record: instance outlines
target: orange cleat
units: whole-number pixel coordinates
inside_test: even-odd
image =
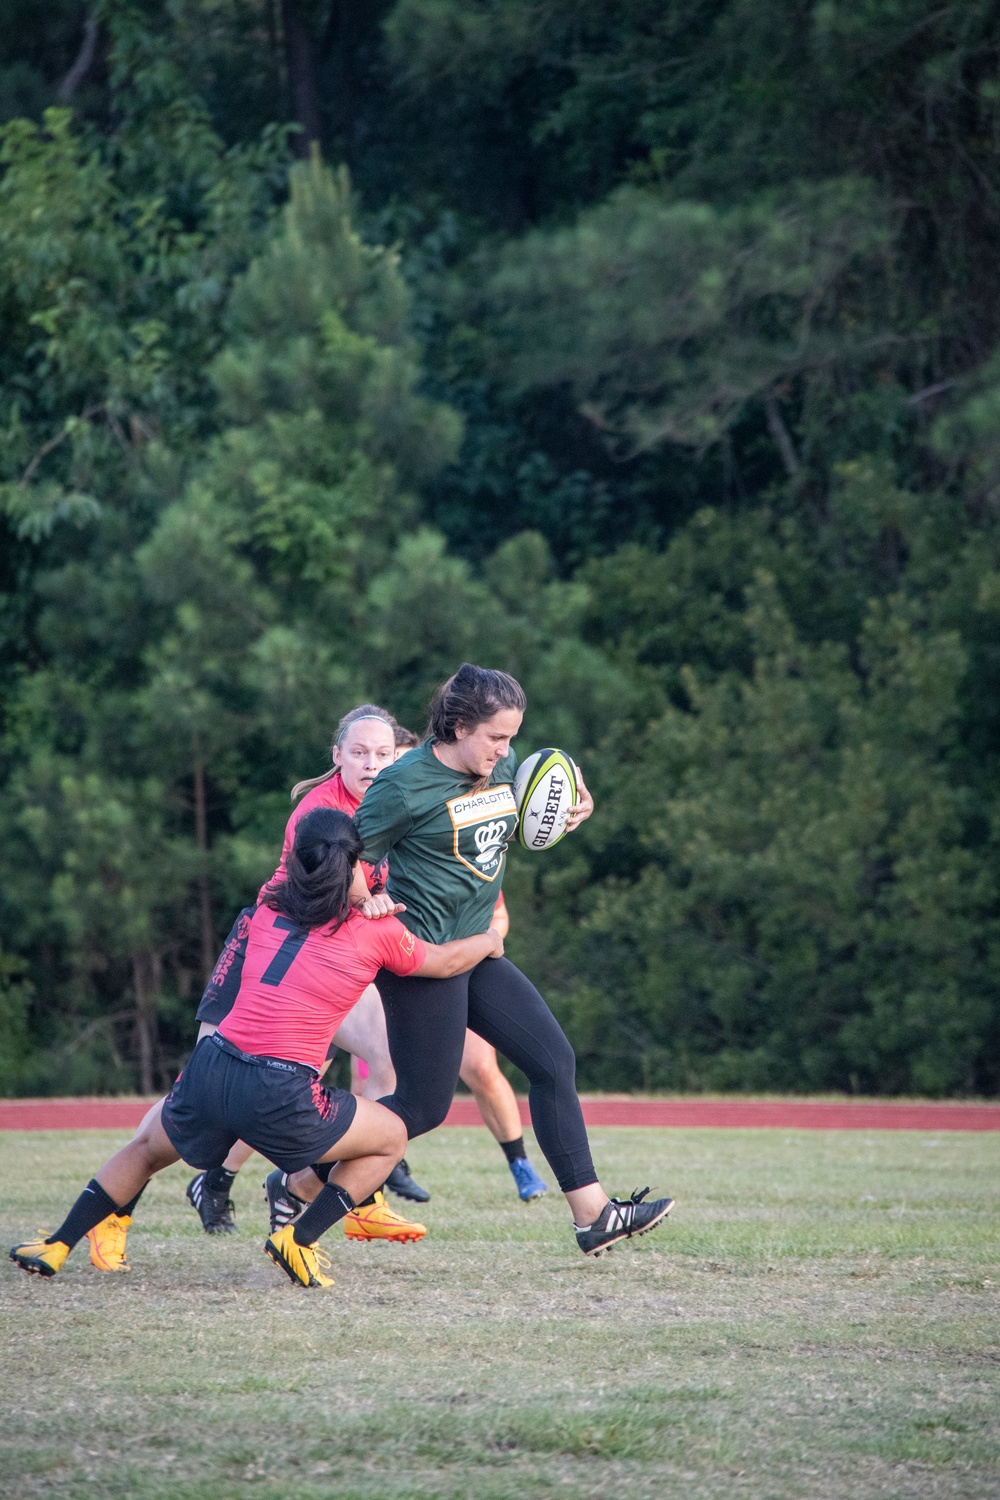
[[[130,1216],[112,1213],[86,1234],[90,1244],[91,1264],[100,1270],[113,1272],[132,1270],[126,1258],[126,1241],[127,1231],[132,1221]]]
[[[294,1224],[290,1223],[276,1230],[265,1243],[265,1252],[288,1276],[293,1283],[306,1287],[328,1287],[334,1285],[333,1279],[325,1276],[322,1271],[330,1267],[330,1260],[316,1243],[306,1246],[297,1244],[294,1239]]]
[[[393,1211],[387,1204],[382,1191],[374,1193],[374,1203],[359,1205],[343,1219],[346,1238],[359,1241],[384,1240],[402,1243],[414,1242],[423,1238],[427,1231],[423,1224],[408,1221]]]
[[[45,1278],[51,1278],[59,1272],[70,1252],[70,1247],[59,1241],[50,1242],[44,1236],[44,1231],[39,1231],[39,1237],[36,1241],[23,1243],[12,1247],[9,1253],[9,1259],[30,1275],[40,1275]]]

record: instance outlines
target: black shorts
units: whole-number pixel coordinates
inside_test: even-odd
[[[313,1069],[301,1063],[246,1055],[216,1032],[199,1043],[162,1107],[162,1125],[175,1150],[191,1166],[208,1169],[222,1165],[237,1140],[243,1140],[285,1172],[297,1171],[322,1158],[346,1132],[355,1118],[357,1099],[347,1091],[324,1088]]]

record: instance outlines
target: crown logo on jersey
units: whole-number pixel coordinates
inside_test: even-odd
[[[495,856],[499,845],[505,841],[507,836],[507,827],[506,823],[491,822],[475,829],[475,841],[479,852],[476,858],[476,864],[483,865],[491,862]]]
[[[517,809],[512,788],[509,784],[502,784],[447,801],[447,807],[454,831],[454,851],[456,858],[478,877],[488,881],[494,881],[502,871],[506,848],[517,824]]]

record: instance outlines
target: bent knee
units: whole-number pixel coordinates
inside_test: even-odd
[[[407,1127],[403,1120],[390,1112],[386,1112],[391,1114],[391,1124],[388,1124],[385,1154],[400,1157],[405,1153],[408,1136]]]
[[[565,1036],[561,1036],[558,1042],[554,1042],[540,1055],[528,1063],[522,1062],[520,1066],[531,1083],[575,1088],[576,1062],[575,1052]]]
[[[124,1150],[128,1152],[132,1164],[139,1170],[144,1171],[150,1176],[167,1164],[178,1158],[178,1154],[162,1130],[155,1131],[149,1130],[138,1134]]]
[[[426,1109],[408,1116],[406,1120],[407,1135],[409,1139],[429,1133],[444,1123],[451,1102],[450,1098],[442,1107],[431,1110]]]
[[[502,1076],[495,1057],[488,1059],[479,1059],[463,1065],[460,1072],[461,1081],[474,1093],[488,1091],[495,1087],[498,1079]]]

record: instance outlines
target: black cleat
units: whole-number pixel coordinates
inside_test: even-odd
[[[269,1210],[271,1236],[294,1221],[308,1205],[291,1191],[287,1183],[287,1175],[276,1167],[264,1180],[263,1187]]]
[[[400,1161],[387,1178],[385,1186],[399,1197],[422,1204],[430,1201],[431,1194],[413,1180],[405,1158]]]
[[[577,1243],[587,1256],[599,1256],[621,1240],[644,1234],[658,1226],[668,1215],[675,1202],[670,1197],[648,1203],[643,1202],[649,1192],[648,1188],[633,1192],[629,1200],[611,1199],[592,1226],[576,1230]]]
[[[199,1215],[206,1233],[213,1234],[228,1234],[237,1231],[237,1226],[233,1217],[234,1205],[228,1193],[212,1191],[205,1186],[205,1172],[201,1172],[192,1179],[186,1190],[186,1196]]]

